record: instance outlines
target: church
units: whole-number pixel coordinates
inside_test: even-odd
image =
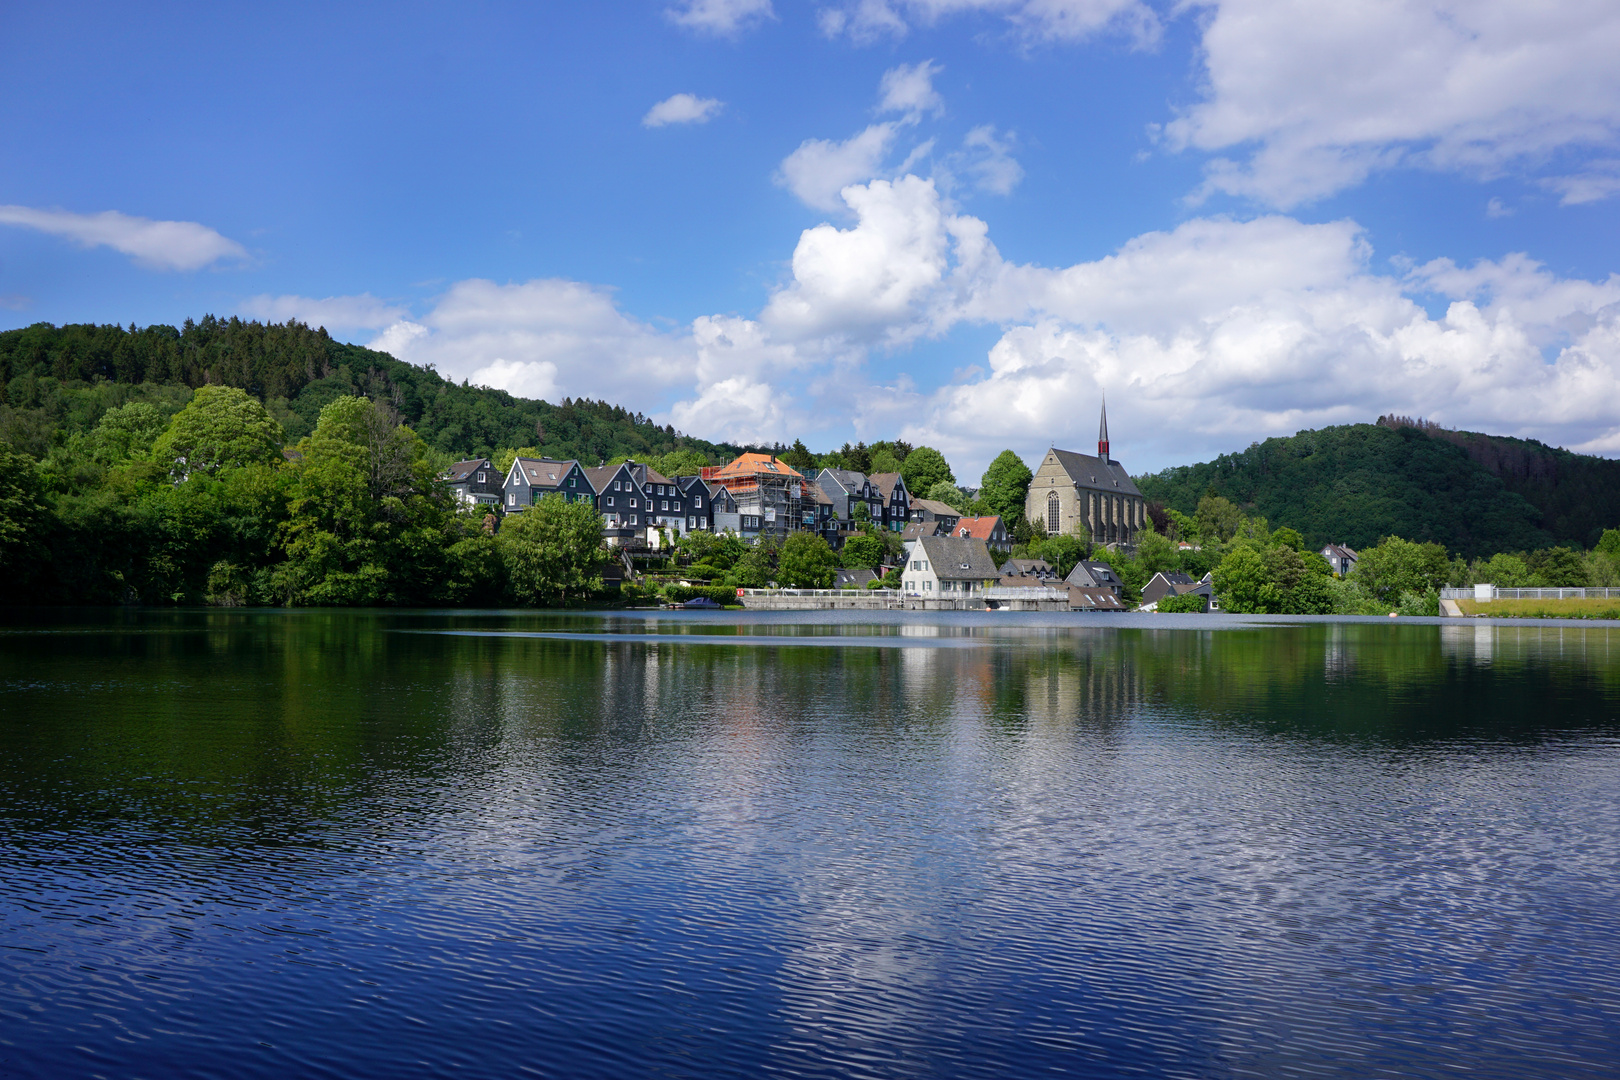
[[[1123,467],[1110,457],[1105,402],[1102,409],[1096,457],[1052,447],[1035,472],[1026,497],[1025,515],[1031,523],[1042,522],[1048,535],[1072,534],[1081,526],[1097,544],[1134,544],[1139,533],[1148,527],[1145,501]]]

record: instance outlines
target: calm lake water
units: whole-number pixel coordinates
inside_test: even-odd
[[[1257,624],[1176,616],[619,614],[209,612],[0,614],[0,1075],[34,1077],[913,1077],[1579,1077],[1620,1073],[1620,629],[1330,622]]]

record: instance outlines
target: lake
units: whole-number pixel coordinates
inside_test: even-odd
[[[28,1077],[1295,1077],[1575,1077],[1620,1075],[1620,628],[1451,621],[1244,621],[1238,617],[991,614],[348,612],[206,611],[0,612],[0,1075]]]

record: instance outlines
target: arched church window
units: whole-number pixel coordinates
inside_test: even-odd
[[[1057,535],[1060,530],[1060,499],[1055,491],[1048,494],[1047,505],[1047,531],[1049,535]]]

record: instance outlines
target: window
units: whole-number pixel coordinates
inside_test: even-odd
[[[924,591],[932,591],[932,582],[925,579],[923,582],[923,587]]]
[[[693,509],[702,508],[702,497],[694,497],[693,502]]]
[[[614,496],[607,496],[605,501],[607,506],[614,506]]]
[[[661,500],[660,505],[660,509],[666,511],[669,509],[669,505],[668,500]]]
[[[620,481],[614,481],[613,486],[613,490],[617,491],[621,490]]]
[[[629,501],[629,506],[632,508],[638,508],[638,500],[632,497]]]
[[[481,484],[486,483],[486,473],[480,470],[477,474],[477,482]]]
[[[515,506],[517,499],[515,491],[514,493],[508,493],[508,505]]]
[[[1060,501],[1056,492],[1050,492],[1047,499],[1047,531],[1049,535],[1056,535],[1060,530]]]
[[[638,523],[638,519],[636,515],[630,515],[629,520],[630,525],[634,526]]]
[[[569,487],[573,488],[577,487],[577,479],[573,478],[569,478]]]

